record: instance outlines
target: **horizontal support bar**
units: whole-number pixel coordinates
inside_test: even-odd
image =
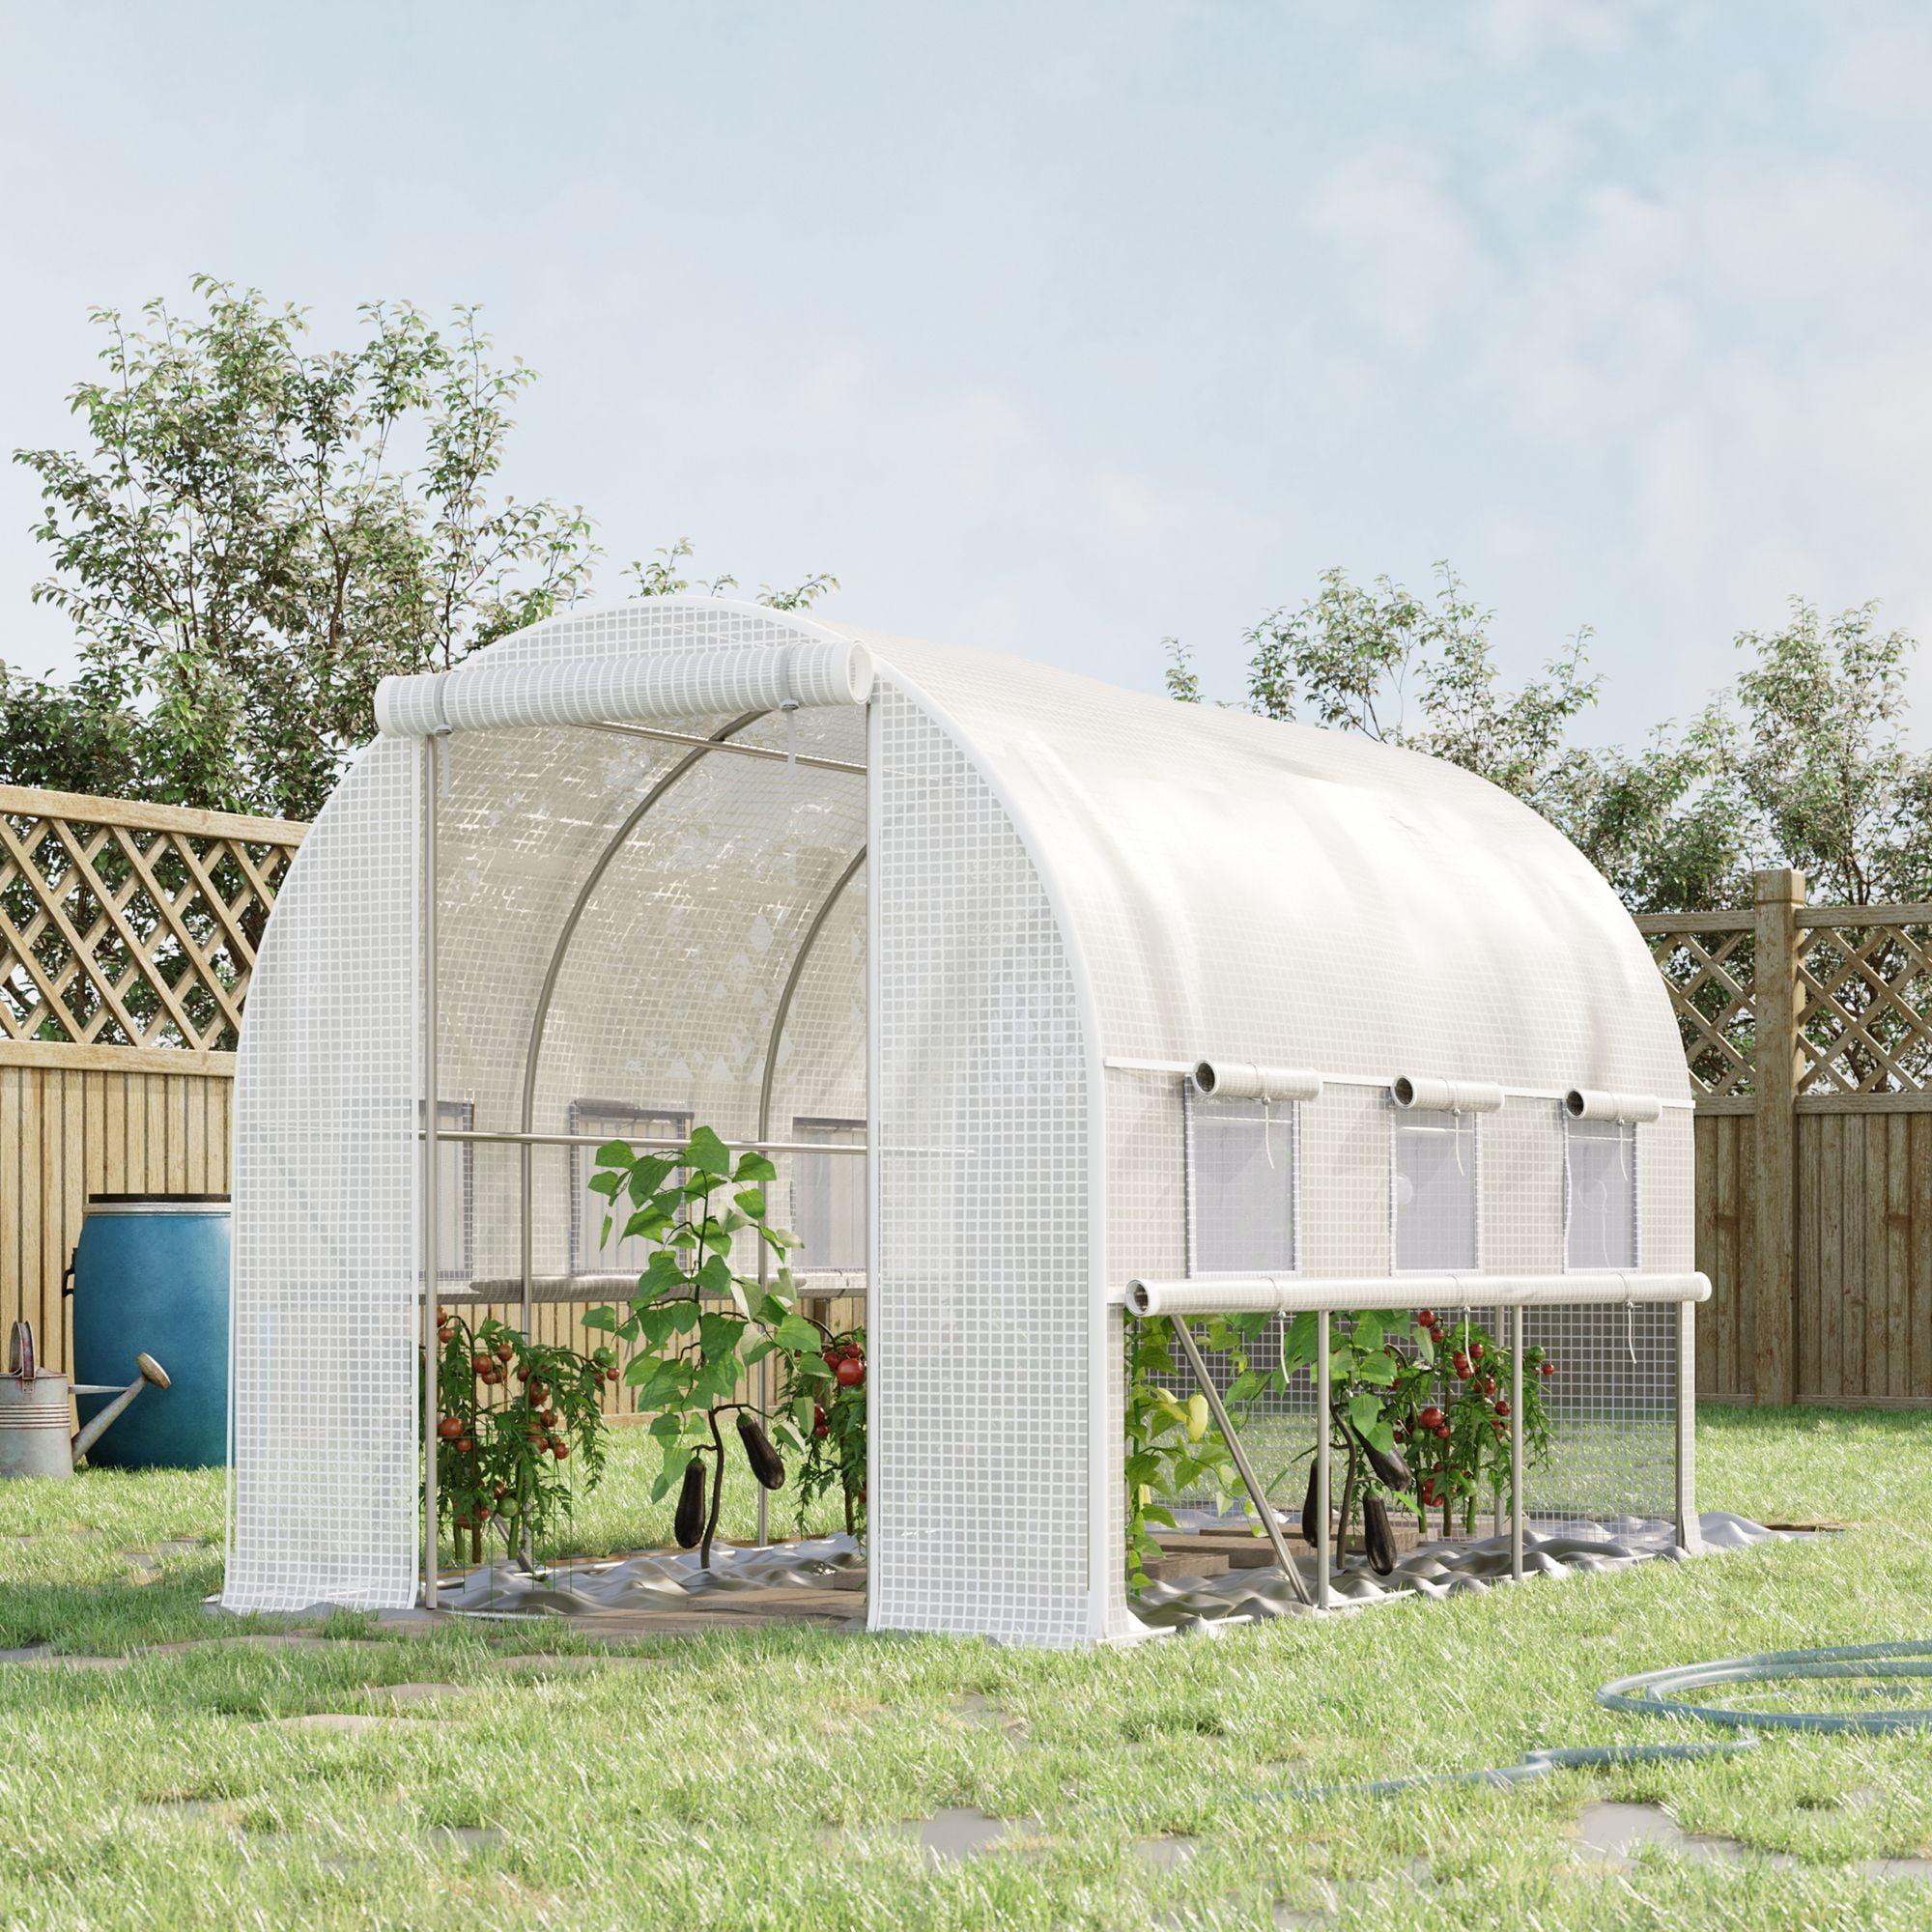
[[[597,1305],[627,1302],[638,1293],[639,1274],[635,1271],[533,1276],[530,1294],[533,1303]],[[436,1298],[444,1305],[465,1307],[485,1304],[519,1305],[523,1293],[522,1275],[442,1281]],[[811,1271],[794,1270],[795,1287],[801,1297],[835,1299],[865,1293],[865,1275],[849,1271]]]
[[[707,753],[717,753],[782,763],[794,762],[799,766],[861,776],[867,775],[867,765],[800,753],[793,758],[783,750],[744,744],[726,740],[716,740],[663,728],[607,723],[595,723],[574,727],[676,745]]]
[[[1137,1316],[1187,1316],[1371,1309],[1607,1305],[1704,1302],[1711,1294],[1709,1278],[1695,1272],[1652,1274],[1606,1272],[1506,1276],[1429,1271],[1390,1276],[1318,1279],[1287,1274],[1232,1275],[1169,1281],[1130,1280],[1124,1306]]]
[[[634,1149],[657,1151],[676,1151],[689,1143],[672,1139],[643,1139],[618,1134],[565,1134],[438,1127],[434,1136],[438,1141],[462,1143],[598,1148],[616,1140]],[[792,1154],[803,1153],[864,1154],[867,1150],[864,1144],[838,1143],[758,1142],[724,1142],[728,1151]]]

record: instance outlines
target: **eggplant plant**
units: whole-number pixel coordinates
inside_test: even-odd
[[[592,1309],[584,1325],[612,1333],[633,1350],[622,1374],[663,1457],[651,1492],[654,1502],[678,1490],[677,1537],[709,1569],[729,1461],[723,1421],[729,1416],[742,1457],[756,1482],[775,1490],[785,1481],[784,1454],[807,1456],[819,1396],[833,1387],[864,1384],[863,1355],[849,1368],[828,1366],[831,1335],[800,1310],[787,1258],[796,1240],[770,1222],[765,1187],[777,1171],[762,1152],[732,1153],[711,1128],[698,1126],[684,1146],[667,1153],[639,1153],[620,1140],[598,1147],[590,1187],[610,1202],[604,1234],[643,1240],[649,1255],[626,1310]],[[750,1371],[774,1353],[784,1359],[786,1397],[767,1406],[755,1399]],[[747,1241],[769,1256],[766,1281],[732,1265]]]

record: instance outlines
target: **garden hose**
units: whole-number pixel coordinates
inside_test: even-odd
[[[1802,1712],[1730,1707],[1688,1701],[1673,1694],[1733,1684],[1769,1684],[1807,1680],[1858,1680],[1873,1694],[1896,1697],[1907,1693],[1908,1680],[1932,1678],[1932,1640],[1776,1652],[1657,1670],[1616,1680],[1597,1691],[1597,1702],[1605,1708],[1652,1716],[1692,1719],[1701,1722],[1748,1730],[1779,1729],[1828,1734],[1872,1734],[1932,1727],[1932,1709],[1924,1706],[1848,1712]]]
[[[1672,1694],[1735,1684],[1773,1684],[1801,1681],[1837,1681],[1863,1684],[1871,1694],[1898,1697],[1907,1694],[1912,1681],[1932,1678],[1932,1640],[1793,1650],[1664,1668],[1615,1680],[1595,1693],[1604,1709],[1667,1718],[1681,1718],[1740,1730],[1747,1735],[1726,1742],[1536,1748],[1509,1766],[1328,1786],[1277,1788],[1252,1794],[1253,1799],[1284,1798],[1305,1800],[1343,1796],[1385,1796],[1425,1788],[1478,1785],[1513,1785],[1563,1770],[1645,1764],[1735,1755],[1757,1747],[1757,1732],[1776,1729],[1832,1735],[1867,1734],[1932,1728],[1932,1708],[1921,1706],[1848,1712],[1797,1712],[1731,1707],[1689,1701]]]

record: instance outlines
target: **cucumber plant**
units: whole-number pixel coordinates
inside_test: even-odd
[[[1176,1391],[1192,1378],[1183,1359],[1178,1362],[1171,1320],[1158,1317],[1126,1322],[1125,1404],[1126,1557],[1129,1585],[1140,1589],[1150,1582],[1145,1564],[1160,1555],[1155,1527],[1177,1528],[1177,1520],[1161,1498],[1211,1491],[1217,1507],[1226,1507],[1239,1482],[1227,1442],[1213,1423],[1206,1399],[1197,1389],[1184,1397]],[[1257,1371],[1248,1357],[1254,1340],[1265,1327],[1269,1317],[1209,1317],[1202,1338],[1207,1348],[1229,1357],[1235,1374],[1223,1399],[1237,1431],[1255,1396],[1286,1382],[1275,1371]]]
[[[644,1153],[618,1140],[598,1147],[589,1187],[609,1201],[603,1237],[641,1238],[649,1254],[627,1310],[592,1309],[582,1318],[586,1326],[611,1332],[633,1350],[622,1375],[663,1456],[650,1494],[655,1502],[677,1489],[686,1504],[704,1484],[687,1475],[695,1462],[708,1472],[709,1500],[698,1540],[700,1565],[708,1570],[723,1501],[728,1456],[720,1419],[734,1416],[741,1453],[755,1479],[770,1489],[784,1481],[783,1451],[805,1456],[821,1395],[837,1385],[864,1386],[863,1354],[846,1369],[827,1365],[829,1331],[800,1311],[787,1258],[796,1240],[770,1223],[765,1186],[777,1173],[768,1157],[753,1151],[734,1156],[712,1129],[701,1126],[675,1151]],[[773,1353],[784,1359],[786,1397],[767,1406],[755,1399],[750,1371]],[[777,1264],[767,1281],[733,1268],[747,1239]]]

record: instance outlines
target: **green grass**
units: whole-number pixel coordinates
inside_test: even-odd
[[[1927,1742],[1776,1740],[1740,1760],[1563,1775],[1524,1788],[1451,1788],[1389,1800],[1252,1801],[1269,1789],[1508,1762],[1539,1743],[1656,1742],[1669,1731],[1599,1711],[1591,1693],[1614,1674],[1748,1650],[1932,1635],[1932,1418],[1708,1410],[1698,1429],[1704,1507],[1854,1523],[1842,1537],[1629,1573],[1101,1653],[1048,1655],[928,1638],[848,1638],[806,1631],[659,1641],[637,1662],[545,1676],[503,1668],[509,1646],[584,1647],[567,1633],[498,1635],[475,1625],[300,1652],[203,1645],[112,1669],[0,1666],[0,1927],[499,1927],[1019,1928],[1273,1925],[1274,1907],[1342,1909],[1329,1922],[1350,1927],[1923,1927],[1932,1891],[1861,1877],[1856,1860],[1932,1850]],[[102,1475],[0,1491],[0,1646],[43,1639],[84,1653],[224,1633],[198,1605],[218,1583],[219,1477]],[[1603,1796],[1668,1803],[1683,1825],[1800,1857],[1791,1870],[1708,1868],[1656,1854],[1627,1876],[1588,1875],[1570,1862],[1567,1833],[1584,1804]],[[626,1442],[580,1528],[590,1548],[652,1543],[668,1521],[646,1502],[638,1443]],[[1018,1820],[1000,1851],[932,1871],[902,1826],[950,1805]],[[264,1720],[295,1713],[383,1711],[369,1687],[412,1681],[455,1684],[457,1694],[365,1736],[287,1731]],[[121,1551],[201,1539],[144,1584]],[[1135,1842],[1180,1832],[1196,1840],[1184,1864],[1158,1870]],[[1027,1727],[1019,1739],[961,1709],[969,1691]],[[502,1836],[469,1847],[437,1833],[443,1827],[492,1828]]]

